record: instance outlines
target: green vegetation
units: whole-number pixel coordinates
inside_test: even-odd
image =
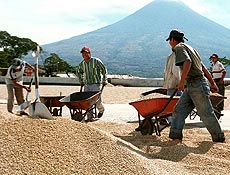
[[[4,31],[0,31],[0,68],[6,68],[10,66],[10,64],[11,60],[15,58],[20,58],[20,60],[23,56],[28,55],[29,52],[34,50],[38,44],[30,39],[26,38],[20,38],[16,36],[11,36],[8,32]],[[54,76],[59,72],[64,72],[66,73],[71,72],[75,72],[75,68],[70,65],[64,60],[60,58],[57,54],[53,53],[51,53],[49,57],[45,59],[44,64],[42,67],[40,64],[39,69],[40,67],[39,74],[41,75],[50,76]],[[41,47],[41,52],[44,52],[42,48]]]
[[[30,39],[26,38],[20,38],[16,36],[11,36],[8,32],[4,31],[0,31],[0,67],[4,68],[9,67],[9,65],[12,59],[15,58],[21,58],[26,55],[28,54],[28,52],[34,49],[35,49],[38,44]]]
[[[67,73],[67,76],[69,71],[70,72],[75,72],[75,68],[70,65],[64,60],[60,58],[57,54],[53,53],[51,53],[49,57],[45,59],[44,63],[44,67],[46,71],[45,72],[45,76],[55,76],[55,73],[62,72],[63,72]]]

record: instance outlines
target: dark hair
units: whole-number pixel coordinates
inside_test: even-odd
[[[184,33],[181,31],[177,29],[173,29],[175,30],[171,30],[171,31],[168,38],[165,40],[167,41],[172,39],[173,37],[178,43],[183,42],[184,42],[184,40],[185,38],[188,42],[188,40],[185,36],[184,38]]]
[[[213,53],[211,57],[215,57],[218,58],[218,55],[214,53],[214,55]]]
[[[178,43],[183,42],[184,44],[184,38],[182,37],[171,37],[174,38],[174,41],[175,39]]]

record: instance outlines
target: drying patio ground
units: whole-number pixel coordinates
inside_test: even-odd
[[[86,124],[77,122],[70,119],[68,108],[63,111],[63,117],[55,117],[55,120],[51,120],[33,119],[26,117],[17,116],[6,111],[6,104],[0,104],[0,123],[1,127],[0,134],[0,174],[96,174],[154,174],[158,175],[175,174],[192,174],[230,174],[230,130],[224,130],[226,135],[226,143],[213,143],[207,130],[199,125],[186,125],[184,132],[184,139],[182,144],[174,146],[165,146],[163,142],[168,140],[168,136],[169,128],[165,129],[160,137],[155,135],[156,134],[144,136],[134,130],[137,126],[137,113],[128,103],[139,98],[140,93],[154,89],[152,88],[120,87],[108,86],[104,88],[102,97],[106,107],[106,111],[103,117],[98,121]],[[68,95],[79,90],[79,86],[40,86],[39,90],[41,95]],[[5,85],[0,85],[1,90],[0,99],[6,100],[6,90]],[[225,100],[226,112],[221,122],[225,122],[224,118],[229,118],[228,112],[229,108],[229,99]],[[35,99],[34,91],[30,95],[31,100]],[[225,95],[230,98],[228,89]]]

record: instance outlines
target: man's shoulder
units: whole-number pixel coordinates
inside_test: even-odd
[[[97,57],[91,57],[92,60],[99,60],[100,62],[101,59]]]
[[[92,61],[98,62],[102,63],[101,59],[97,57],[91,57]]]
[[[183,53],[184,53],[184,52],[186,49],[185,45],[182,43],[180,43],[176,45],[174,49],[175,54],[177,55]]]
[[[219,67],[223,69],[225,69],[225,68],[222,62],[218,61],[217,62]]]
[[[12,66],[11,65],[8,69],[7,74],[11,74],[14,73],[14,70]]]
[[[84,64],[85,61],[83,60],[77,65],[79,66],[83,64]]]
[[[178,43],[175,47],[174,49],[175,51],[183,49],[185,49],[185,44],[183,43]]]
[[[193,48],[189,45],[185,43],[181,42],[177,44],[175,48],[184,49],[188,49],[193,50]]]
[[[216,64],[220,65],[224,65],[219,61],[217,61]]]

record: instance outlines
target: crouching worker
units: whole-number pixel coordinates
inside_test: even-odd
[[[25,100],[24,101],[23,89],[24,89],[30,92],[32,90],[24,85],[23,84],[23,75],[26,67],[28,67],[32,70],[34,71],[34,67],[32,66],[28,63],[19,59],[20,58],[14,58],[11,63],[11,65],[8,69],[5,80],[7,88],[8,95],[7,104],[7,108],[8,112],[12,113],[14,104],[14,95],[15,95],[17,102],[18,105],[21,105]]]

